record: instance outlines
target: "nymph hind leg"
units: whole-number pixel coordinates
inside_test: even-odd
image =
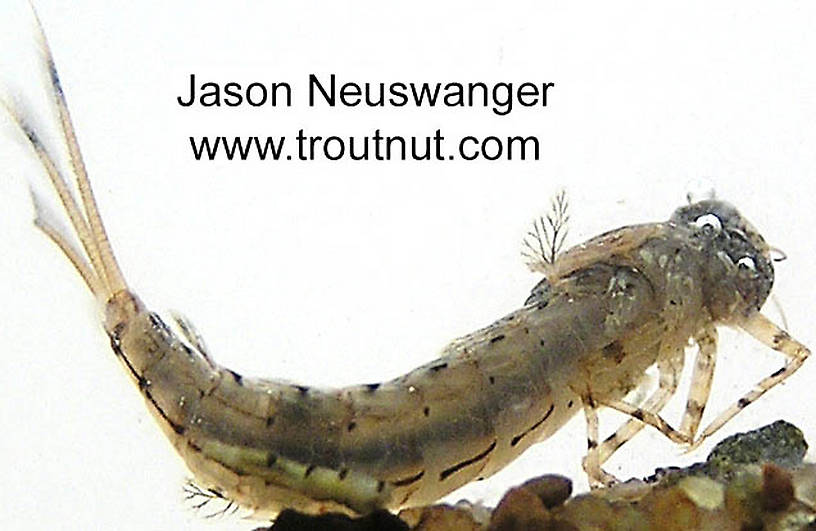
[[[616,478],[602,470],[599,455],[599,438],[598,431],[599,425],[597,413],[598,406],[591,396],[586,395],[582,397],[582,404],[586,420],[587,432],[587,453],[582,462],[582,466],[588,477],[589,484],[591,488],[596,488],[610,485],[616,481]]]
[[[622,425],[598,447],[598,457],[600,466],[607,461],[620,447],[634,437],[647,424],[653,426],[672,440],[676,442],[687,442],[683,435],[674,429],[658,415],[661,410],[676,392],[684,360],[684,351],[681,345],[661,346],[666,354],[660,356],[657,365],[659,376],[658,387],[639,408],[622,401],[610,401],[602,404],[633,417]]]

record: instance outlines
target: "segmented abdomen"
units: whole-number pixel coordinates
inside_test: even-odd
[[[576,381],[581,360],[636,324],[628,321],[610,327],[606,321],[613,308],[620,314],[621,299],[597,297],[598,286],[607,286],[615,267],[593,277],[591,287],[580,277],[563,281],[550,297],[516,311],[488,327],[452,343],[438,359],[392,381],[335,390],[322,390],[272,381],[252,380],[215,365],[180,341],[155,314],[143,312],[112,339],[157,416],[194,473],[204,483],[251,507],[266,508],[293,505],[309,509],[320,503],[364,512],[378,506],[389,507],[429,503],[474,479],[494,473],[536,441],[549,436],[579,409],[579,400],[569,383]]]

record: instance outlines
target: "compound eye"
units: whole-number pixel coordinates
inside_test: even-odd
[[[755,272],[756,270],[756,265],[754,259],[749,256],[744,256],[738,260],[736,265],[738,266],[740,270]]]
[[[712,214],[706,214],[697,218],[693,223],[696,226],[702,229],[710,234],[715,234],[721,232],[722,226],[720,219],[716,215]]]

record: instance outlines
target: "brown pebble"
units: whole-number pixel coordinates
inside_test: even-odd
[[[488,529],[490,531],[545,531],[551,529],[549,512],[540,499],[534,492],[522,487],[518,487],[509,490],[504,496],[494,511]]]
[[[622,527],[617,525],[621,520],[622,513],[617,510],[615,504],[591,493],[575,496],[567,503],[553,512],[553,519],[559,523],[559,527],[554,527],[560,531],[570,526],[577,530],[638,529],[631,527]]]
[[[773,512],[781,511],[787,508],[794,499],[794,488],[790,473],[776,465],[768,463],[762,466],[762,503],[763,509]]]
[[[537,495],[546,508],[550,509],[558,506],[564,503],[569,497],[572,491],[572,484],[571,480],[565,477],[557,475],[546,475],[529,480],[520,486]]]
[[[406,516],[412,516],[415,522],[411,527],[412,531],[480,531],[481,525],[476,522],[471,514],[468,510],[448,505],[435,505],[413,509],[420,514],[411,515],[406,512]],[[402,511],[399,516],[404,519]]]
[[[700,508],[689,498],[687,493],[679,487],[655,490],[650,497],[648,511],[644,511],[644,516],[649,518],[651,528],[669,531],[683,531],[702,528],[702,520],[708,511]]]
[[[332,513],[316,515],[303,514],[287,508],[279,514],[271,528],[265,528],[271,531],[364,531],[408,531],[408,526],[396,516],[384,510],[378,510],[358,518],[351,518],[345,515]]]

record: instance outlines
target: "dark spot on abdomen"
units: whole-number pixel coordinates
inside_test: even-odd
[[[425,473],[425,471],[423,470],[418,473],[412,476],[397,480],[391,482],[393,486],[397,487],[401,487],[409,485],[417,481],[421,480]]]
[[[228,369],[226,369],[228,373],[232,376],[234,380],[239,386],[243,386],[243,377],[238,373],[232,370]]]
[[[480,461],[485,458],[495,449],[497,442],[494,440],[487,449],[473,457],[460,462],[442,471],[439,476],[439,480],[443,481],[451,475],[470,465]]]
[[[554,404],[551,404],[543,417],[536,422],[531,426],[521,433],[513,437],[510,442],[511,446],[517,445],[521,440],[524,437],[528,434],[533,431],[544,423],[554,411]]]
[[[617,364],[621,363],[625,356],[625,352],[620,342],[618,341],[614,341],[606,345],[603,349],[603,355],[605,358],[612,359]]]

